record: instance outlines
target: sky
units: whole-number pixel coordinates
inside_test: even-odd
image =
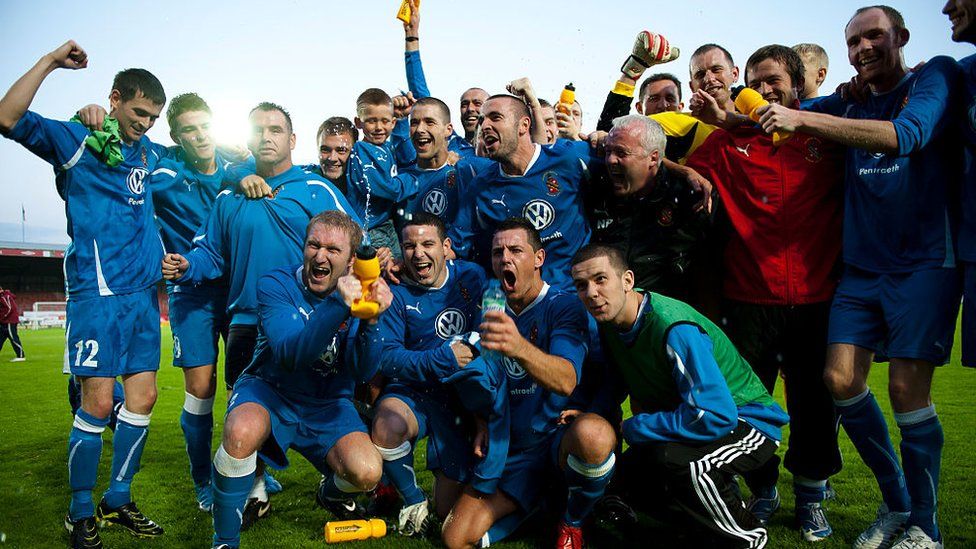
[[[113,75],[129,66],[149,69],[162,81],[168,97],[193,90],[206,99],[214,111],[214,130],[221,143],[244,144],[248,113],[254,105],[267,99],[290,110],[298,139],[293,157],[297,164],[316,162],[315,131],[323,119],[337,115],[353,118],[355,98],[367,87],[380,87],[392,94],[405,88],[402,24],[394,18],[400,0],[345,1],[305,0],[215,2],[174,0],[164,3],[137,0],[85,2],[0,0],[4,32],[0,34],[0,90],[5,90],[45,54],[72,38],[88,52],[89,68],[79,71],[58,70],[46,79],[31,109],[50,118],[66,119],[86,103],[106,104]],[[831,91],[854,74],[847,60],[843,29],[858,3],[838,0],[788,3],[743,13],[737,3],[697,0],[661,2],[655,0],[531,2],[515,0],[422,0],[419,44],[430,91],[450,105],[456,129],[461,132],[457,109],[461,92],[475,85],[497,94],[514,78],[530,76],[540,97],[555,100],[564,84],[573,82],[584,111],[584,130],[591,130],[639,30],[661,33],[684,52],[676,61],[652,68],[651,72],[672,72],[681,79],[687,97],[688,57],[701,43],[713,42],[726,46],[741,69],[749,55],[764,44],[814,42],[826,48],[831,64],[823,91]],[[0,138],[0,241],[20,241],[23,207],[27,242],[67,242],[63,202],[55,191],[52,168],[12,141]],[[893,0],[889,4],[902,12],[912,36],[904,51],[909,67],[938,54],[961,58],[974,52],[972,45],[951,43],[948,19],[940,13],[941,1]],[[163,116],[148,134],[153,141],[170,146],[169,131]]]

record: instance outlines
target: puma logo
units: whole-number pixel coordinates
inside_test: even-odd
[[[408,311],[412,310],[416,312],[420,315],[422,315],[423,314],[420,307],[420,303],[419,302],[415,305],[405,305],[405,309]]]
[[[735,146],[735,149],[747,157],[750,157],[748,150],[751,143],[745,145],[745,147],[741,147]]]
[[[491,199],[491,204],[498,204],[502,206],[507,208],[507,206],[505,203],[505,195],[503,194],[501,198],[502,199]]]

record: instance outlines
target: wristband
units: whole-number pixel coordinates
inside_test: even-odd
[[[613,89],[612,88],[612,93],[632,98],[634,95],[635,89],[635,85],[629,84],[619,81],[617,81]]]

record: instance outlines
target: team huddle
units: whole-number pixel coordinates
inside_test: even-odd
[[[856,548],[942,548],[936,513],[943,434],[931,396],[932,372],[948,360],[963,298],[963,365],[976,366],[976,184],[974,177],[976,55],[958,62],[942,55],[910,70],[901,51],[910,36],[901,14],[886,5],[860,8],[843,27],[855,80],[820,98],[827,56],[816,44],[763,46],[749,57],[742,72],[722,45],[704,44],[689,56],[690,98],[685,112],[678,77],[644,72],[679,55],[662,35],[641,31],[593,131],[585,133],[579,103],[541,100],[527,77],[514,80],[498,95],[473,87],[460,96],[462,135],[454,131],[450,107],[428,89],[419,50],[419,5],[412,1],[404,24],[407,91],[395,96],[371,87],[357,98],[354,119],[331,115],[318,128],[319,165],[293,165],[295,135],[288,110],[268,101],[249,113],[248,153],[216,145],[210,133],[211,109],[203,98],[187,92],[171,100],[165,114],[175,146],[159,146],[145,136],[167,104],[162,84],[144,68],[120,71],[112,84],[108,110],[92,104],[64,123],[28,110],[44,78],[57,68],[85,69],[88,54],[72,40],[45,56],[0,99],[0,132],[53,165],[71,239],[64,261],[68,301],[65,363],[74,414],[68,445],[70,547],[102,548],[98,523],[120,525],[139,537],[163,536],[163,529],[136,507],[129,487],[140,465],[156,394],[161,342],[156,284],[166,279],[175,364],[184,372],[185,398],[181,419],[197,506],[213,516],[213,547],[239,548],[242,532],[268,513],[280,485],[268,471],[286,468],[293,449],[322,473],[315,501],[337,519],[363,518],[392,504],[398,536],[425,536],[435,523],[447,547],[487,547],[541,514],[554,519],[556,547],[583,547],[583,529],[595,516],[636,532],[638,511],[675,521],[695,541],[733,547],[763,548],[769,541],[765,524],[780,507],[778,447],[787,422],[791,431],[783,465],[793,474],[796,528],[805,541],[818,542],[834,534],[823,505],[843,464],[837,442],[838,421],[876,478],[882,501],[875,519],[853,543]],[[889,392],[901,439],[900,461],[866,377],[874,361],[889,362]],[[953,40],[976,43],[976,1],[948,0]],[[224,338],[228,403],[221,441],[212,449],[219,339]],[[97,505],[93,494],[105,428],[114,431],[111,480]],[[414,469],[416,444],[424,439],[434,493],[420,489]],[[352,271],[355,258],[376,252],[383,276],[368,281]],[[780,376],[784,382],[788,414],[770,397]],[[364,299],[375,309],[370,316],[352,315]]]

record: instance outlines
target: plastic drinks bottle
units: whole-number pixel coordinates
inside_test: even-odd
[[[572,83],[568,83],[564,88],[560,94],[559,100],[556,106],[556,110],[570,116],[572,107],[575,102],[575,89]]]
[[[506,297],[500,286],[500,282],[493,278],[489,280],[482,298],[482,315],[494,311],[504,312],[506,305]],[[483,348],[482,355],[487,358],[496,356],[496,352],[484,349]]]
[[[353,264],[353,273],[360,281],[362,288],[362,297],[355,299],[351,308],[351,314],[357,318],[367,320],[377,316],[379,309],[379,304],[368,299],[370,288],[380,275],[381,271],[375,248],[365,243],[356,250],[356,257]]]
[[[385,536],[387,530],[386,523],[380,519],[371,519],[367,520],[359,520],[331,521],[326,523],[324,529],[325,539],[327,543],[335,543],[349,541],[364,540],[372,538],[379,538]]]
[[[737,109],[741,113],[747,116],[754,122],[758,122],[760,118],[756,111],[760,108],[769,104],[760,93],[751,88],[743,88],[738,94],[734,102]],[[773,134],[773,142],[774,146],[778,146],[783,142],[792,137],[792,133],[775,131]]]

